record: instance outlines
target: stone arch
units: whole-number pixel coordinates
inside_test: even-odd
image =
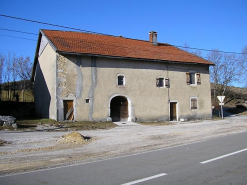
[[[131,99],[128,96],[119,94],[114,94],[116,95],[111,96],[109,100],[108,109],[108,120],[117,121],[135,121],[134,117],[133,116],[133,107]]]

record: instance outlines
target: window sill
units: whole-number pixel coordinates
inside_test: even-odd
[[[198,107],[197,109],[191,109],[191,111],[198,111]]]
[[[115,85],[118,87],[127,87],[124,85]]]

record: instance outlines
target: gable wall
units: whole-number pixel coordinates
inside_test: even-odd
[[[44,118],[47,118],[56,119],[56,98],[55,93],[56,87],[55,89],[56,83],[56,54],[52,48],[49,44],[45,44],[47,45],[42,45],[42,52],[40,52],[40,56],[38,58],[38,63],[36,67],[35,77],[34,81],[35,83],[34,87],[35,91],[35,103],[36,113],[40,116]]]

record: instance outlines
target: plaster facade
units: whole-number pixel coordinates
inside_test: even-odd
[[[79,55],[64,55],[56,53],[48,43],[41,55],[39,56],[35,79],[35,96],[36,110],[42,117],[46,117],[60,121],[64,121],[63,100],[72,100],[74,108],[74,120],[79,121],[111,121],[111,99],[117,96],[121,96],[126,98],[128,102],[128,121],[166,121],[170,120],[170,102],[176,102],[176,119],[211,119],[211,100],[209,76],[209,66],[207,65],[174,63],[124,59],[117,58],[95,57]],[[186,80],[186,72],[190,71],[200,73],[201,77],[201,85],[187,85]],[[169,79],[170,87],[156,87],[156,78]],[[191,109],[191,97],[196,97],[198,101],[198,105],[197,109]],[[124,85],[118,86],[117,81],[118,75],[124,75]],[[44,107],[44,102],[47,102],[49,106]]]
[[[39,56],[39,61],[36,67],[35,80],[34,86],[34,90],[35,96],[34,95],[36,113],[40,116],[46,118],[57,119],[56,102],[56,65],[57,55],[52,48],[47,42],[46,45],[42,47],[42,51]]]

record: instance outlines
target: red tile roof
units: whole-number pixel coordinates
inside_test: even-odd
[[[212,65],[213,63],[177,48],[168,44],[164,44],[158,43],[158,45],[153,45],[148,41],[138,40],[120,37],[105,35],[87,33],[66,31],[42,30],[47,37],[57,49],[57,52],[74,53],[82,54],[97,55],[128,58],[149,60],[170,61],[183,62],[192,63],[207,64]]]

